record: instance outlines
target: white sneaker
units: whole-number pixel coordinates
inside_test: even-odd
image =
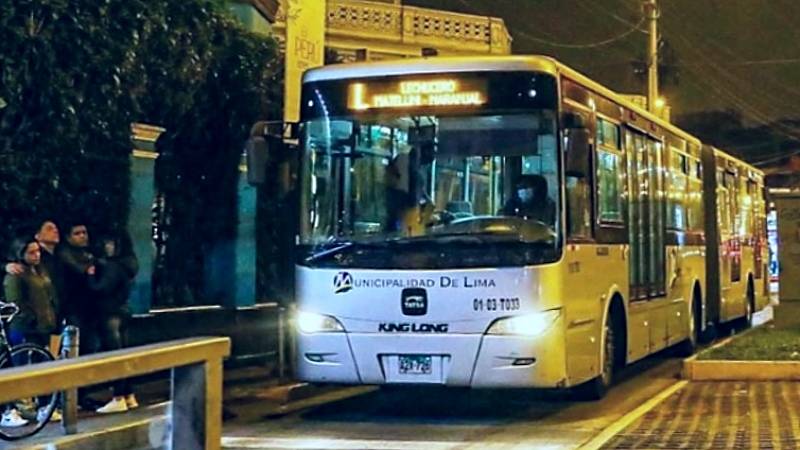
[[[125,397],[125,402],[129,410],[138,408],[139,406],[138,402],[134,394],[130,394]]]
[[[7,410],[2,416],[2,419],[0,419],[0,427],[15,428],[24,426],[28,424],[28,420],[22,418],[19,412],[16,408]]]
[[[49,420],[52,421],[57,422],[62,420],[62,415],[59,409],[55,408]],[[37,415],[36,419],[38,423],[44,421],[47,408],[43,407],[38,409]]]
[[[129,411],[124,397],[114,397],[104,406],[96,410],[96,412],[101,414],[116,413],[124,412]]]

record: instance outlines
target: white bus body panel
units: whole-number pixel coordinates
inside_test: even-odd
[[[538,312],[551,308],[556,302],[540,298],[539,268],[471,269],[442,271],[313,269],[297,267],[298,310],[334,316],[342,325],[346,332],[297,333],[297,367],[299,379],[307,381],[358,384],[403,383],[482,387],[561,387],[566,381],[563,314],[541,334],[534,337],[484,335],[490,324],[499,318]],[[400,374],[397,367],[399,355],[433,355],[432,372],[424,376]],[[427,312],[423,315],[404,315],[402,308],[402,291],[407,288],[424,288],[427,295]],[[417,329],[399,332],[382,329],[381,324],[393,324]],[[533,364],[513,365],[526,357],[536,360]],[[430,332],[431,327],[441,327],[445,323],[447,332]]]

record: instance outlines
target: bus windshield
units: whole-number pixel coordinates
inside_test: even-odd
[[[307,249],[305,262],[322,264],[384,266],[415,268],[419,266],[452,266],[523,265],[552,261],[557,257],[560,240],[559,185],[555,111],[543,110],[504,114],[483,110],[480,115],[428,115],[400,114],[331,118],[320,117],[305,123],[303,131],[304,156],[301,189],[301,246]],[[445,244],[449,246],[446,260],[426,257],[443,253]],[[416,263],[395,260],[409,254],[408,260]]]

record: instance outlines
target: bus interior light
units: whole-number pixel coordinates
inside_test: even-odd
[[[560,309],[556,309],[530,314],[512,317],[501,318],[493,322],[489,327],[486,334],[491,335],[514,335],[531,337],[540,335],[549,329],[553,325],[560,315]]]
[[[301,332],[309,334],[313,333],[330,332],[343,332],[344,328],[340,322],[335,318],[331,316],[308,312],[298,311],[296,318],[296,323],[298,328]]]

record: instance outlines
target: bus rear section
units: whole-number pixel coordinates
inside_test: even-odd
[[[703,151],[703,166],[706,192],[707,236],[707,293],[706,323],[711,326],[738,320],[749,321],[753,313],[764,308],[769,302],[768,251],[766,229],[766,207],[763,172],[710,146],[704,146]]]

